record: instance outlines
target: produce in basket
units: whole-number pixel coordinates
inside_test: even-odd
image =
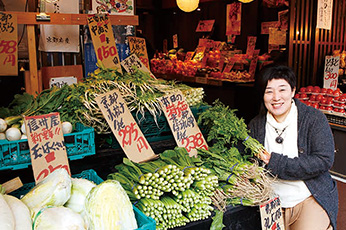
[[[92,189],[89,193],[86,199],[85,206],[86,215],[88,219],[90,229],[93,230],[107,229],[114,230],[128,230],[137,229],[137,224],[132,205],[125,191],[119,182],[115,180],[106,180]]]
[[[60,206],[61,207],[52,207],[48,206],[40,210],[35,217],[33,223],[33,230],[67,230],[71,229],[76,230],[86,230],[88,229],[81,215],[75,212],[68,208]]]
[[[71,191],[71,178],[66,169],[62,168],[57,169],[51,173],[44,179],[40,182],[27,193],[21,199],[28,207],[30,210],[32,219],[42,208],[49,206],[61,206],[65,204],[70,197]]]

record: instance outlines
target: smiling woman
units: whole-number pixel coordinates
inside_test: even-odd
[[[316,109],[308,106],[293,98],[295,93],[296,86],[296,80],[294,72],[286,66],[272,66],[265,69],[259,77],[258,82],[261,90],[265,112],[255,117],[249,124],[251,135],[263,144],[270,156],[260,159],[266,164],[266,168],[279,179],[273,185],[273,190],[280,199],[284,214],[285,230],[318,229],[322,230],[336,229],[336,220],[338,209],[338,195],[335,182],[329,172],[334,160],[334,142],[332,133],[327,119],[323,113]]]

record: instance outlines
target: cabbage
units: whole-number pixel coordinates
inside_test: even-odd
[[[92,189],[89,193],[86,199],[85,205],[86,213],[90,226],[90,230],[126,230],[137,229],[137,224],[134,213],[132,205],[127,194],[118,181],[114,180],[106,180]]]
[[[48,207],[44,208],[38,212],[34,220],[33,226],[33,230],[87,230],[87,227],[81,215],[75,212],[68,208],[60,206],[62,207]]]
[[[30,210],[31,214],[32,219],[38,211],[42,208],[48,206],[63,206],[70,197],[71,191],[71,178],[66,169],[61,168],[54,171],[50,174],[43,180],[30,190],[21,200],[27,205]]]
[[[92,188],[96,186],[97,185],[93,182],[83,178],[72,178],[72,184],[71,195],[69,199],[65,204],[64,206],[69,208],[73,210],[73,211],[81,214],[83,212],[85,200],[88,194]]]

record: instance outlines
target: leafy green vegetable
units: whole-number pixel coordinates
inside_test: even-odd
[[[224,212],[217,210],[215,210],[215,216],[212,217],[213,220],[211,225],[210,230],[221,230],[225,227],[226,227],[223,223],[223,218]]]

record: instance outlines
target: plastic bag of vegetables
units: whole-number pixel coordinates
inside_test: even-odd
[[[137,221],[136,221],[132,205],[127,194],[118,181],[114,180],[106,180],[92,189],[89,193],[86,199],[85,205],[87,218],[90,225],[90,230],[126,230],[137,229]]]
[[[32,219],[40,209],[49,206],[63,206],[67,201],[70,197],[71,191],[71,178],[66,169],[61,168],[54,171],[50,174],[43,180],[34,187],[25,195],[20,199],[29,207],[31,214]]]
[[[44,208],[38,212],[34,219],[33,226],[33,230],[87,230],[87,227],[81,215],[75,212],[68,208],[64,207],[51,207],[49,206]]]

